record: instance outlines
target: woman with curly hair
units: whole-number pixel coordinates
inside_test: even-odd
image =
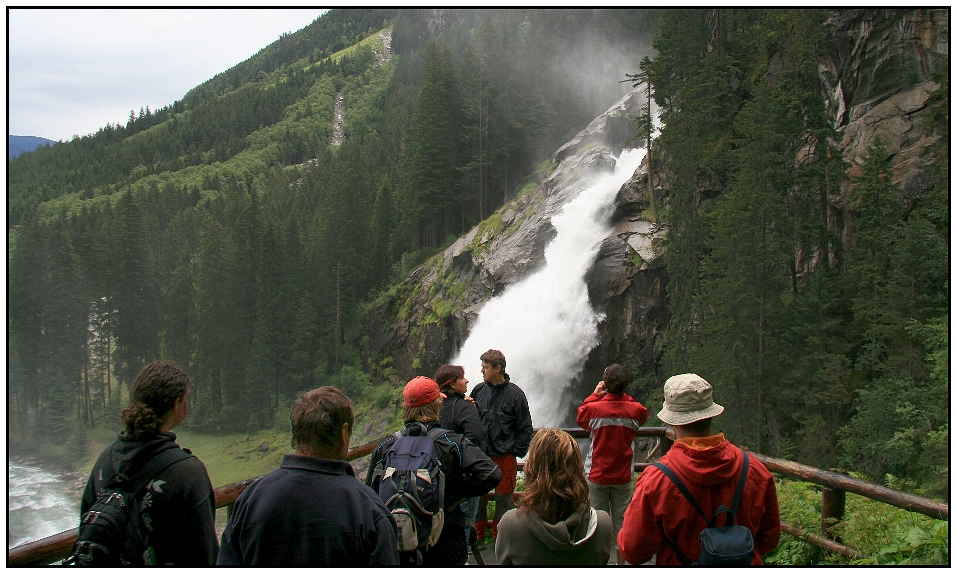
[[[103,451],[93,468],[81,501],[81,516],[92,506],[101,492],[117,481],[127,480],[136,483],[140,474],[154,476],[136,496],[143,520],[151,526],[148,551],[141,556],[123,558],[134,564],[150,564],[184,566],[214,565],[218,551],[218,541],[215,530],[215,497],[205,465],[188,451],[176,443],[176,435],[170,431],[183,423],[189,410],[190,378],[182,368],[171,362],[155,361],[142,368],[135,378],[130,391],[131,402],[122,413],[120,421],[125,429],[118,433],[117,440]]]
[[[549,428],[540,430],[532,439],[525,465],[525,491],[517,509],[509,510],[501,520],[495,548],[498,563],[502,565],[606,565],[611,557],[613,529],[611,519],[607,513],[590,507],[580,448],[574,438],[560,429]]]

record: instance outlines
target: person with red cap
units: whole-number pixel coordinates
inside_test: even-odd
[[[677,440],[671,449],[660,460],[681,482],[701,510],[696,510],[674,481],[661,469],[651,465],[641,473],[618,536],[619,549],[630,564],[643,564],[657,554],[656,565],[689,565],[699,557],[701,546],[699,535],[721,506],[732,508],[739,482],[744,479],[739,502],[734,515],[734,524],[749,528],[753,539],[752,565],[762,565],[762,556],[777,547],[781,530],[778,502],[773,476],[761,462],[726,440],[723,433],[712,434],[711,420],[723,412],[724,407],[713,401],[711,385],[697,374],[689,373],[670,377],[664,384],[664,405],[657,418],[674,429]],[[718,526],[723,526],[728,513],[721,513]]]
[[[404,389],[404,427],[398,434],[402,436],[424,436],[436,429],[433,451],[433,455],[440,463],[445,479],[444,504],[444,525],[435,544],[421,552],[421,557],[415,552],[404,552],[400,554],[402,564],[409,565],[419,564],[425,566],[452,566],[465,565],[467,558],[465,528],[469,520],[461,505],[466,499],[486,493],[501,480],[502,472],[494,462],[477,446],[464,436],[439,426],[440,411],[445,396],[440,391],[438,384],[431,378],[420,376],[408,382]],[[395,434],[380,442],[372,454],[369,471],[366,477],[366,484],[378,492],[378,482],[382,479],[374,472],[397,439]]]

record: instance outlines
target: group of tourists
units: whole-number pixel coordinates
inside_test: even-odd
[[[470,549],[485,549],[489,493],[494,490],[495,509],[490,529],[498,565],[643,564],[655,557],[655,564],[762,564],[762,555],[776,548],[781,532],[775,484],[764,464],[712,431],[712,419],[724,410],[713,401],[711,384],[695,374],[674,375],[664,384],[664,404],[657,417],[675,430],[676,444],[634,480],[636,434],[650,413],[624,391],[632,378],[622,365],[611,365],[577,411],[577,424],[591,433],[585,457],[573,436],[557,428],[533,429],[527,398],[506,372],[505,356],[491,349],[480,356],[483,381],[467,394],[469,382],[461,365],[444,365],[432,377],[416,376],[403,387],[404,427],[376,445],[363,485],[346,459],[354,427],[354,407],[347,396],[331,385],[298,394],[290,413],[294,454],[284,455],[280,468],[249,485],[237,499],[219,541],[214,528],[215,498],[204,464],[176,443],[172,430],[184,421],[188,410],[189,376],[174,363],[152,362],[138,374],[131,389],[131,405],[122,413],[123,432],[97,459],[82,498],[80,532],[70,560],[79,563],[277,566],[464,565]],[[515,504],[518,460],[524,457],[524,490]]]

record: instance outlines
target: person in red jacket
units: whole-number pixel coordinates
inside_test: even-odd
[[[712,517],[720,504],[730,507],[743,465],[743,452],[724,437],[723,433],[712,435],[711,420],[725,409],[713,401],[711,385],[697,374],[689,373],[670,377],[664,385],[665,402],[657,418],[674,428],[677,442],[660,461],[677,474],[697,501],[703,512]],[[693,560],[700,552],[699,534],[707,525],[705,519],[695,510],[670,479],[657,467],[648,467],[641,474],[618,537],[619,549],[630,564],[643,564],[657,554],[656,565],[682,565],[674,547]],[[763,564],[762,556],[777,547],[781,530],[779,511],[774,480],[765,466],[756,458],[749,456],[749,471],[734,523],[751,529],[754,542],[753,565]]]
[[[634,460],[633,442],[638,429],[648,418],[647,408],[623,392],[631,380],[629,372],[622,365],[614,364],[605,369],[602,380],[579,408],[576,421],[581,428],[590,431],[590,443],[584,464],[591,506],[609,513],[612,519],[615,538],[622,526],[624,514],[632,497]],[[619,565],[625,562],[619,551],[616,558]]]

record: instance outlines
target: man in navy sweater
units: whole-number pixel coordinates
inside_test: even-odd
[[[351,401],[335,387],[326,386],[299,394],[291,410],[294,454],[285,454],[280,468],[250,486],[240,495],[223,534],[217,564],[251,566],[352,566],[399,565],[399,558],[395,520],[374,492],[357,480],[350,464],[345,460],[353,428],[354,416]]]

